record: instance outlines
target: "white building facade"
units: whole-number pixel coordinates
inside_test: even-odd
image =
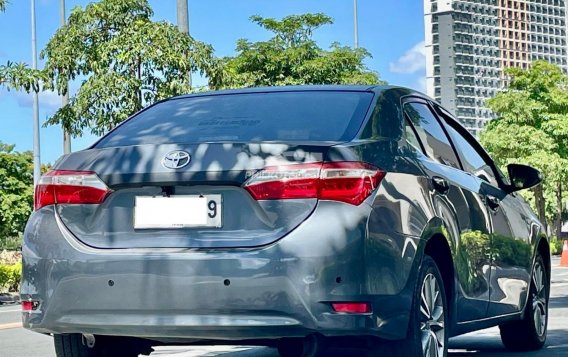
[[[478,134],[488,120],[494,118],[494,114],[485,107],[485,101],[493,96],[507,84],[502,70],[508,67],[528,68],[532,61],[542,59],[560,66],[564,71],[568,71],[567,34],[567,22],[568,0],[424,0],[426,57],[427,61],[427,94],[440,102],[458,118],[474,135]]]

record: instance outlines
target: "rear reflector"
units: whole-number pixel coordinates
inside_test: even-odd
[[[35,189],[34,206],[36,210],[42,207],[53,204],[97,204],[102,203],[110,191],[103,181],[93,172],[85,171],[53,170],[41,177]]]
[[[340,201],[356,205],[360,204],[377,188],[386,173],[369,164],[361,162],[334,162],[328,163],[295,164],[291,165],[267,167],[253,175],[243,186],[257,200],[269,200],[303,198],[318,198],[324,200]]]
[[[335,312],[342,313],[371,313],[371,305],[368,303],[331,303],[332,307]]]
[[[21,302],[22,311],[24,312],[28,312],[37,310],[39,306],[39,301],[30,300],[26,300]]]

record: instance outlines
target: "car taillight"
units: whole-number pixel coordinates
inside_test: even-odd
[[[21,303],[22,312],[29,312],[37,310],[40,304],[39,301],[35,300],[23,300]]]
[[[359,205],[377,188],[386,173],[369,164],[361,162],[333,162],[329,163],[321,163],[299,164],[267,167],[253,175],[243,186],[256,200],[268,200],[302,198],[317,198],[323,200],[341,201],[355,205]]]
[[[106,185],[94,172],[84,171],[54,170],[47,173],[41,177],[35,189],[34,206],[36,210],[45,206],[53,204],[98,204],[103,202],[106,197],[111,191]]]

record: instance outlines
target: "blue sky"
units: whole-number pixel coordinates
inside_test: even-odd
[[[333,42],[353,46],[353,1],[346,0],[189,0],[190,16],[190,29],[192,36],[213,46],[217,56],[233,55],[237,39],[246,38],[253,41],[268,39],[269,33],[248,21],[251,15],[280,18],[287,15],[311,12],[322,12],[332,17],[335,22],[318,30],[314,37],[322,47],[326,48]],[[358,0],[359,18],[359,45],[369,50],[373,57],[366,61],[367,67],[380,73],[381,77],[391,84],[402,85],[424,90],[425,80],[423,5],[422,0]],[[0,15],[0,63],[4,64],[7,60],[31,63],[30,0],[9,0],[6,12]],[[23,92],[0,90],[0,142],[15,144],[18,151],[32,150],[32,96]],[[36,0],[38,52],[45,46],[59,25],[59,0]],[[61,127],[53,126],[41,129],[41,163],[53,163],[63,152]],[[176,0],[150,0],[155,20],[163,20],[176,23]],[[57,110],[62,100],[54,93],[42,93],[40,97],[40,119],[42,123]],[[97,138],[86,133],[82,138],[73,139],[72,150],[80,150],[92,143]],[[81,0],[66,0],[67,14],[74,6],[84,6],[91,1]],[[198,84],[204,80],[194,79]]]

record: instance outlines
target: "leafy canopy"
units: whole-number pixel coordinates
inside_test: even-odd
[[[524,163],[538,168],[545,176],[542,197],[547,220],[552,220],[558,217],[562,210],[558,205],[557,194],[562,195],[562,188],[568,177],[568,77],[564,75],[559,67],[544,61],[535,61],[528,70],[517,68],[508,68],[505,72],[510,79],[508,90],[499,93],[487,102],[487,106],[493,111],[498,114],[499,118],[489,123],[485,130],[481,133],[480,140],[500,165],[505,166],[509,163]],[[531,201],[535,199],[530,193],[528,197]]]
[[[16,152],[13,145],[4,144],[0,141],[0,239],[16,236],[22,232],[28,218],[32,211],[33,199],[33,163],[31,151],[21,152]]]
[[[379,78],[377,73],[367,69],[363,62],[365,58],[370,57],[369,52],[362,48],[354,49],[333,42],[329,51],[321,49],[312,38],[313,32],[322,26],[334,23],[330,17],[320,13],[312,14],[295,15],[287,16],[280,20],[258,16],[252,16],[250,20],[271,32],[274,36],[267,41],[251,42],[245,39],[238,40],[236,48],[237,54],[233,57],[225,57],[220,60],[218,70],[210,78],[209,86],[215,89],[223,88],[282,85],[319,84],[378,84],[383,83]]]
[[[77,93],[70,98],[69,104],[58,111],[48,120],[48,124],[60,124],[73,135],[78,136],[88,127],[96,136],[105,133],[133,113],[158,100],[190,91],[187,74],[190,70],[205,73],[209,71],[213,63],[213,49],[181,32],[174,25],[164,22],[155,22],[150,19],[153,14],[147,0],[103,0],[87,5],[84,9],[78,6],[72,10],[67,25],[59,29],[41,53],[41,57],[46,59],[45,72],[52,86],[60,93],[67,93],[67,79],[82,81]]]
[[[4,87],[9,90],[10,88],[17,89],[23,89],[28,92],[32,90],[35,91],[39,91],[39,81],[43,78],[39,71],[30,69],[28,66],[22,63],[14,63],[9,61],[4,65],[0,65],[0,88]],[[4,12],[6,8],[6,0],[0,0],[0,12]]]
[[[45,78],[41,71],[29,68],[27,64],[21,63],[16,63],[8,61],[5,65],[0,65],[0,87],[4,87],[9,90],[14,89],[18,90],[22,89],[28,92],[33,91],[40,92],[40,82]]]

